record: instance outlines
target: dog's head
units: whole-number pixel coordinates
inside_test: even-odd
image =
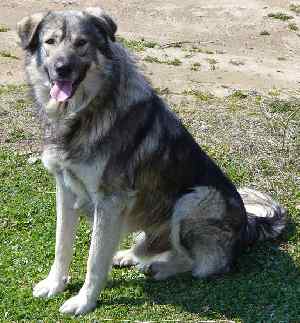
[[[21,43],[22,48],[28,53],[29,60],[27,66],[28,74],[32,84],[39,83],[43,83],[43,92],[48,91],[48,99],[50,94],[51,98],[58,102],[64,102],[69,100],[74,94],[80,86],[90,76],[90,83],[96,81],[101,69],[105,69],[106,62],[112,58],[111,45],[115,40],[115,34],[117,27],[113,20],[99,8],[89,8],[82,11],[49,12],[46,14],[37,14],[24,18],[18,23],[17,28]],[[97,73],[94,71],[97,67]]]

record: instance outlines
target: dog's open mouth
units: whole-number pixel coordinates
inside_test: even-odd
[[[74,89],[74,83],[71,81],[54,81],[51,87],[50,94],[50,96],[54,99],[59,102],[63,102],[67,100],[73,95]]]

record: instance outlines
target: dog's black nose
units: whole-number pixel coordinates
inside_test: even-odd
[[[63,77],[68,77],[71,73],[72,71],[72,67],[70,63],[68,62],[63,58],[59,58],[54,65],[55,70],[58,75],[58,76]]]

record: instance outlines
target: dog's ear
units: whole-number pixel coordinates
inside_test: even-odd
[[[97,20],[97,25],[101,28],[102,28],[112,41],[115,41],[115,34],[117,30],[117,26],[116,24],[111,17],[106,14],[100,7],[90,7],[86,9],[85,8],[85,12],[90,15],[96,18]]]
[[[30,16],[23,18],[17,25],[17,30],[19,37],[21,41],[21,47],[24,49],[33,48],[36,39],[37,33],[38,28],[45,15],[44,13],[37,13]]]

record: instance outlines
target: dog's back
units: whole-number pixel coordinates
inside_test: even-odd
[[[116,24],[99,8],[90,8],[82,11],[52,12],[45,15],[39,14],[23,19],[18,27],[22,45],[27,54],[27,74],[46,127],[43,163],[55,176],[57,185],[57,237],[55,260],[48,277],[34,288],[34,296],[51,296],[65,289],[72,253],[72,246],[78,215],[75,209],[83,209],[92,218],[93,228],[86,280],[80,292],[61,307],[61,312],[79,314],[89,312],[96,304],[98,293],[103,286],[112,261],[119,266],[138,264],[145,272],[151,273],[156,279],[163,279],[181,272],[190,271],[198,278],[229,271],[238,252],[246,245],[264,237],[276,237],[284,228],[284,210],[264,194],[256,195],[251,191],[243,191],[242,194],[246,201],[246,211],[240,195],[235,187],[219,168],[202,150],[178,119],[157,95],[138,70],[125,49],[115,41]],[[133,249],[119,252],[112,258],[124,230],[131,231],[143,231]],[[260,217],[245,214],[252,203],[256,203],[252,210],[267,210],[266,216]]]

